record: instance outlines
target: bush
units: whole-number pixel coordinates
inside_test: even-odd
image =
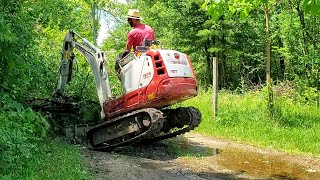
[[[7,94],[0,93],[0,157],[0,176],[6,177],[10,177],[10,173],[11,174],[18,169],[23,167],[24,164],[27,163],[28,159],[31,158],[33,152],[36,152],[36,147],[35,142],[40,139],[46,136],[47,131],[49,126],[46,120],[39,114],[35,112],[30,108],[26,108],[21,104],[16,101],[11,97]]]

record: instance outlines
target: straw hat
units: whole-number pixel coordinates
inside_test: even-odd
[[[137,19],[142,20],[142,19],[140,15],[140,11],[136,9],[129,9],[127,18]]]

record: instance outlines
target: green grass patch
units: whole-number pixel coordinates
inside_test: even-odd
[[[0,179],[31,179],[38,180],[59,179],[63,180],[70,179],[92,179],[92,178],[88,170],[84,165],[84,160],[81,158],[79,150],[78,150],[71,145],[56,141],[38,141],[34,146],[31,156],[21,161],[23,163],[17,164],[13,169],[7,169],[6,174],[0,174]]]
[[[271,147],[293,153],[297,153],[310,154],[320,156],[320,108],[314,105],[304,103],[300,103],[286,97],[276,97],[274,113],[272,117],[267,109],[267,103],[263,93],[259,91],[255,92],[249,92],[241,95],[223,91],[219,92],[218,99],[218,111],[216,119],[212,115],[212,92],[201,92],[198,96],[182,103],[183,106],[193,106],[199,109],[202,114],[202,122],[194,131],[201,133],[221,138],[229,139],[243,142],[257,146],[264,147]]]

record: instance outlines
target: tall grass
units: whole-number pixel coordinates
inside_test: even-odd
[[[29,156],[25,157],[23,155],[15,154],[14,161],[8,161],[7,164],[1,164],[2,168],[6,171],[0,171],[0,180],[12,180],[16,179],[23,180],[40,180],[53,179],[70,180],[77,179],[88,180],[92,179],[91,175],[84,162],[78,150],[71,145],[63,142],[54,141],[50,140],[43,140],[41,141],[33,142],[33,146]],[[7,155],[5,156],[12,159],[14,158]]]
[[[36,148],[33,152],[33,155],[26,159],[20,164],[16,164],[16,167],[11,169],[11,171],[4,174],[0,174],[0,179],[6,180],[7,179],[22,179],[20,180],[27,179],[42,180],[49,179],[84,179],[82,180],[92,179],[92,178],[88,170],[84,165],[85,164],[83,160],[80,155],[79,151],[70,145],[62,142],[48,141],[40,141],[35,144]]]
[[[217,117],[212,117],[212,91],[200,93],[198,96],[182,103],[183,106],[193,106],[198,108],[202,114],[202,122],[195,131],[201,133],[221,138],[229,139],[243,142],[257,146],[264,147],[271,147],[293,153],[297,153],[312,154],[318,156],[320,155],[320,108],[315,105],[297,102],[287,97],[276,97],[275,102],[275,108],[272,116],[267,109],[267,103],[262,91],[250,92],[243,94],[237,94],[230,92],[220,91],[218,95],[218,108]]]

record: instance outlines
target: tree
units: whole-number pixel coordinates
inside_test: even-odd
[[[273,98],[271,84],[271,67],[270,69],[271,61],[271,46],[269,28],[269,23],[270,9],[269,7],[271,3],[275,3],[272,1],[262,0],[248,1],[250,0],[242,1],[235,0],[231,1],[206,1],[206,3],[202,6],[207,9],[208,14],[213,18],[217,19],[218,18],[224,17],[224,13],[226,9],[229,9],[229,15],[231,14],[240,13],[240,17],[242,18],[246,18],[249,14],[250,11],[255,8],[259,8],[262,7],[265,17],[265,39],[266,71],[266,80],[268,91],[268,102],[270,109],[272,109],[273,103]]]

